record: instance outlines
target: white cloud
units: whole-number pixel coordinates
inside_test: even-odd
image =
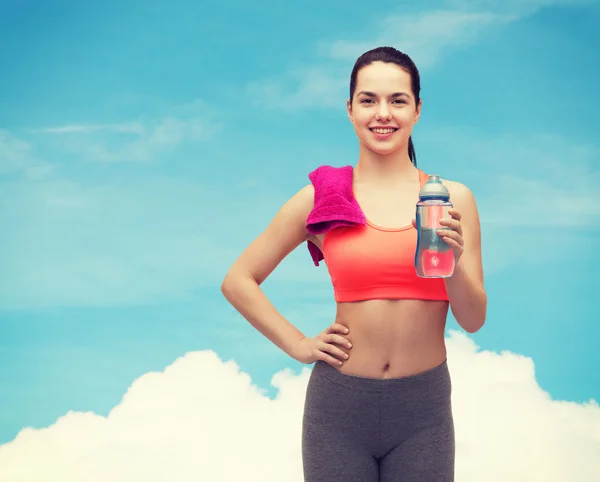
[[[110,131],[126,133],[143,134],[144,132],[144,128],[142,124],[138,122],[139,123],[117,124],[71,124],[63,126],[38,129],[39,132],[55,134],[87,133],[101,131]]]
[[[373,29],[380,34],[373,40],[350,41],[338,40],[331,43],[322,43],[317,47],[322,59],[320,63],[310,67],[298,67],[285,73],[279,78],[259,80],[250,84],[248,90],[252,97],[260,99],[261,104],[280,110],[288,111],[314,107],[321,108],[343,108],[348,94],[349,75],[353,64],[357,57],[367,50],[383,45],[392,45],[408,53],[422,71],[434,65],[440,55],[447,50],[472,42],[478,34],[493,25],[506,21],[504,17],[483,13],[466,13],[454,11],[436,11],[412,15],[389,16]]]
[[[503,24],[512,18],[488,13],[475,13],[455,11],[444,11],[440,10],[412,15],[397,15],[387,17],[376,30],[381,33],[375,39],[369,42],[343,41],[336,41],[329,48],[329,57],[336,59],[341,59],[354,62],[363,52],[381,45],[391,45],[409,54],[420,70],[428,69],[434,65],[443,52],[471,43],[482,33],[495,24]]]
[[[510,134],[473,132],[466,126],[455,127],[431,128],[422,132],[421,139],[426,143],[442,145],[445,151],[451,153],[443,157],[444,171],[459,171],[473,182],[471,186],[480,196],[480,213],[487,224],[501,228],[514,227],[546,228],[551,227],[570,228],[587,228],[592,223],[600,221],[600,171],[596,161],[600,156],[600,149],[592,143],[579,143],[560,135],[549,133],[531,134],[521,133],[517,136]]]
[[[28,177],[34,179],[39,178],[50,172],[51,168],[49,165],[40,161],[35,157],[33,148],[28,142],[16,136],[11,132],[4,129],[0,129],[0,174],[23,173]]]
[[[11,227],[9,236],[4,237],[0,258],[3,274],[0,278],[0,307],[8,308],[139,303],[188,298],[193,295],[194,290],[209,283],[217,286],[240,247],[232,243],[221,243],[225,239],[243,239],[236,230],[243,229],[249,221],[242,219],[246,210],[260,203],[237,208],[236,201],[217,202],[225,197],[221,190],[190,181],[159,178],[132,179],[123,184],[76,183],[70,181],[20,182],[4,185],[3,192],[13,202],[0,204],[0,223]],[[239,220],[231,215],[236,212],[240,213]],[[220,218],[228,221],[216,223]]]
[[[493,14],[484,12],[465,12],[450,10],[438,10],[423,13],[387,16],[371,29],[379,34],[369,39],[359,40],[338,40],[331,42],[321,42],[317,48],[321,60],[310,67],[298,67],[283,74],[279,78],[261,79],[251,83],[248,87],[249,92],[261,99],[261,104],[275,109],[292,110],[315,107],[320,108],[344,108],[351,68],[356,58],[364,52],[377,46],[388,45],[394,46],[409,54],[421,71],[432,67],[443,52],[472,43],[479,34],[494,25],[499,25],[511,20],[510,16]]]
[[[269,399],[233,361],[223,362],[211,351],[187,353],[162,372],[148,373],[136,380],[120,402],[106,418],[92,413],[69,412],[49,427],[42,429],[23,429],[13,441],[0,446],[0,470],[4,482],[87,482],[144,480],[158,482],[175,480],[182,482],[202,480],[260,482],[301,481],[301,420],[308,370],[295,374],[285,369],[271,379],[278,392],[276,399]],[[597,455],[600,451],[600,408],[594,400],[582,404],[553,400],[536,384],[533,360],[516,354],[481,351],[463,333],[452,333],[448,340],[449,363],[453,381],[453,398],[457,443],[456,480],[463,482],[498,482],[522,480],[552,482],[596,482],[600,477]]]
[[[451,7],[464,10],[477,11],[484,11],[504,15],[509,15],[515,18],[522,18],[531,15],[544,8],[555,6],[572,7],[576,7],[590,5],[595,3],[599,0],[504,0],[500,2],[493,0],[450,0],[446,3]]]
[[[159,174],[143,169],[133,175],[111,174],[114,167],[110,167],[99,177],[77,169],[78,178],[55,175],[35,182],[20,179],[3,181],[2,192],[11,203],[0,203],[0,225],[11,226],[3,240],[0,255],[0,308],[5,309],[25,309],[64,306],[102,306],[155,303],[196,299],[199,289],[211,288],[216,294],[226,271],[246,245],[265,228],[279,207],[292,193],[279,185],[266,189],[241,177],[226,185],[217,181],[220,170],[207,150],[195,160],[200,165],[215,166],[199,180]],[[301,246],[266,283],[289,280],[314,287],[316,279],[327,283],[326,270],[314,268],[306,246]]]
[[[509,0],[500,2],[491,0],[452,0],[437,9],[414,13],[396,14],[382,13],[383,19],[373,25],[362,35],[352,33],[352,40],[337,39],[320,41],[316,49],[319,58],[311,66],[295,67],[277,77],[254,81],[248,87],[249,92],[258,96],[261,105],[280,110],[295,110],[309,108],[333,108],[344,109],[351,69],[356,59],[363,53],[373,48],[386,45],[393,46],[410,55],[421,72],[432,68],[444,54],[455,49],[467,47],[494,28],[499,28],[533,14],[543,8],[551,5],[576,6],[592,4],[595,0]]]
[[[55,178],[37,182],[15,181],[2,184],[3,194],[12,201],[0,204],[0,225],[11,226],[10,232],[3,238],[0,260],[3,275],[0,279],[0,309],[44,308],[59,306],[111,306],[197,299],[197,289],[209,287],[216,293],[227,270],[242,251],[267,225],[279,207],[290,194],[282,194],[276,187],[258,191],[256,186],[241,179],[236,183],[221,185],[210,178],[198,180],[141,174],[135,177],[102,183],[95,179],[86,182]],[[305,244],[288,257],[265,283],[267,290],[283,281],[298,283],[307,297],[312,297],[319,288],[331,289],[325,265],[314,267]]]
[[[280,78],[274,79],[263,79],[249,84],[247,88],[250,98],[258,99],[261,104],[269,108],[286,111],[292,111],[311,107],[344,108],[344,94],[347,89],[349,71],[336,65],[322,66],[298,68],[289,71]]]
[[[15,137],[9,132],[3,129],[0,133],[0,172],[9,172],[13,170],[18,170],[24,168],[28,163],[32,155],[32,150],[30,145],[26,142]]]
[[[81,156],[87,160],[106,162],[145,162],[153,160],[160,154],[171,150],[186,142],[209,141],[222,127],[222,123],[207,115],[201,115],[193,111],[194,106],[199,109],[199,102],[175,110],[177,114],[150,121],[137,121],[119,124],[74,124],[36,129],[36,132],[56,136],[62,148]]]
[[[454,127],[430,128],[421,132],[418,139],[425,145],[436,146],[423,167],[426,172],[436,171],[446,178],[463,182],[473,190],[478,205],[481,224],[483,259],[486,276],[495,274],[512,266],[528,266],[557,261],[573,255],[574,250],[581,256],[591,255],[591,243],[586,242],[585,237],[591,235],[590,227],[600,223],[600,191],[596,188],[600,183],[600,170],[596,164],[600,151],[594,144],[577,142],[556,134],[528,134],[521,132],[518,136],[496,132],[493,135],[463,126]]]

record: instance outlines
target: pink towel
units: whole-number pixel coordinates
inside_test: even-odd
[[[308,176],[314,187],[314,206],[306,221],[306,229],[313,234],[321,234],[340,226],[347,226],[364,225],[366,221],[365,216],[354,197],[352,188],[353,166],[335,167],[324,165],[311,172]],[[309,240],[308,249],[316,267],[324,257],[319,248]]]

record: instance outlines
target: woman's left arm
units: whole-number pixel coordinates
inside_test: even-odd
[[[445,181],[450,191],[454,209],[450,210],[451,219],[442,221],[443,225],[450,227],[453,231],[444,229],[438,233],[443,234],[444,239],[452,248],[455,254],[456,263],[453,275],[445,280],[445,285],[453,315],[460,326],[469,333],[476,333],[485,323],[487,308],[487,296],[484,287],[481,246],[481,236],[479,216],[473,193],[464,185],[456,182]]]

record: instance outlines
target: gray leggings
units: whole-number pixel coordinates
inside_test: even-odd
[[[428,371],[407,377],[388,379],[369,378],[344,374],[322,361],[316,361],[308,383],[302,427],[302,451],[305,482],[452,482],[454,478],[455,439],[451,402],[451,380],[446,362]]]

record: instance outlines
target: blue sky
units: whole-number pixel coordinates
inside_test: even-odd
[[[106,415],[121,399],[137,376],[160,370],[188,352],[209,349],[234,362],[273,397],[272,375],[286,366],[297,372],[301,368],[253,330],[225,301],[219,291],[221,279],[237,255],[263,229],[283,202],[308,182],[307,173],[321,164],[355,164],[358,144],[344,111],[350,71],[357,56],[370,47],[392,45],[411,54],[422,72],[423,114],[414,134],[419,168],[465,183],[474,193],[480,209],[489,310],[486,327],[471,337],[483,351],[516,353],[534,360],[536,383],[554,399],[580,403],[600,398],[599,326],[592,310],[594,276],[600,269],[595,249],[600,231],[598,144],[598,60],[600,4],[593,1],[490,1],[380,2],[365,9],[337,1],[201,3],[181,0],[142,2],[9,1],[0,2],[0,194],[0,223],[5,227],[0,243],[0,444],[10,442],[23,427],[46,427],[71,410]],[[280,311],[306,333],[314,335],[332,321],[335,307],[325,267],[314,268],[305,246],[298,248],[263,286]],[[448,330],[460,329],[451,318]]]

